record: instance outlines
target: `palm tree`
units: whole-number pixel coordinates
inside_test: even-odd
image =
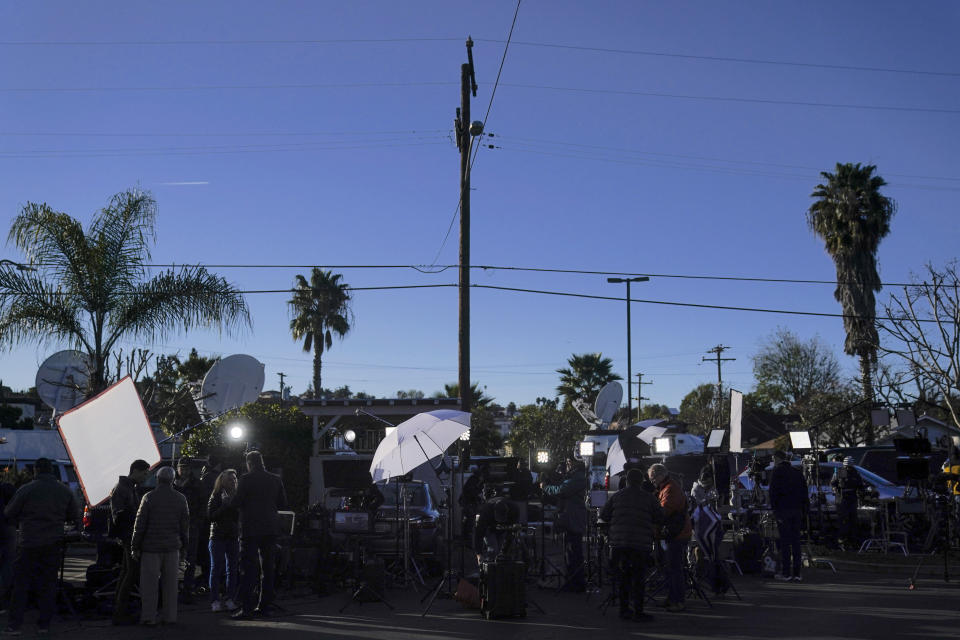
[[[619,375],[612,372],[612,359],[604,358],[600,352],[590,354],[573,354],[568,360],[568,367],[555,370],[561,375],[557,392],[565,398],[565,403],[569,406],[575,399],[582,399],[592,407],[600,390],[609,382],[623,379]]]
[[[147,279],[150,246],[155,239],[156,203],[151,193],[135,189],[115,194],[85,230],[79,221],[44,204],[27,203],[13,222],[7,239],[24,253],[34,270],[25,271],[6,266],[0,269],[0,345],[8,347],[28,341],[67,343],[87,354],[91,365],[87,394],[96,394],[108,386],[107,360],[121,338],[136,338],[148,341],[160,339],[177,330],[184,332],[197,327],[214,327],[228,331],[240,325],[250,326],[249,312],[242,295],[224,279],[199,266],[170,269]]]
[[[287,302],[292,316],[290,327],[294,340],[303,340],[303,351],[308,352],[313,351],[313,388],[318,395],[323,387],[321,383],[322,353],[332,347],[333,335],[343,338],[350,331],[349,286],[342,282],[342,274],[338,274],[313,267],[309,283],[303,275],[296,275],[293,297]]]
[[[889,232],[891,219],[896,209],[895,202],[879,192],[886,183],[881,176],[874,175],[875,165],[838,164],[834,173],[820,172],[826,183],[818,184],[811,196],[817,199],[807,211],[807,220],[811,230],[825,242],[826,249],[834,261],[837,275],[837,285],[834,295],[843,308],[846,336],[844,352],[860,358],[860,379],[864,400],[873,401],[872,369],[876,362],[876,349],[879,341],[875,318],[875,295],[882,287],[878,272],[876,256],[879,243]],[[867,444],[873,444],[873,428],[869,425],[866,436]]]
[[[477,409],[484,409],[488,407],[495,398],[485,395],[485,391],[481,389],[479,382],[473,382],[470,386],[470,393],[473,407]],[[458,382],[450,383],[444,384],[444,391],[433,394],[435,398],[460,398],[460,390]]]

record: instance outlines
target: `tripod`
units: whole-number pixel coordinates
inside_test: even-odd
[[[363,577],[362,570],[364,563],[364,551],[362,543],[362,534],[351,534],[349,538],[353,559],[353,591],[347,602],[339,610],[340,614],[354,603],[361,605],[365,602],[361,597],[365,594],[369,597],[371,602],[383,602],[390,610],[394,610],[393,606],[388,602],[382,594],[369,585],[368,581]]]

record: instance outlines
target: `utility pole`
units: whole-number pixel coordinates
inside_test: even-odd
[[[280,371],[278,374],[280,381],[280,407],[282,408],[284,404],[284,381],[286,374]]]
[[[637,373],[636,375],[638,379],[637,383],[638,387],[638,409],[637,420],[640,420],[642,405],[642,401],[650,399],[642,396],[642,387],[645,385],[653,385],[653,380],[645,382],[642,380],[644,373]]]
[[[471,123],[471,94],[474,98],[477,92],[472,53],[473,40],[468,36],[466,43],[468,62],[461,65],[461,107],[457,109],[457,116],[455,122],[457,142],[460,153],[460,236],[459,271],[458,381],[461,411],[470,412],[472,407],[470,368],[470,157],[472,146],[472,137],[482,133],[482,123]]]
[[[731,348],[720,344],[707,352],[715,354],[715,357],[710,358],[706,357],[702,357],[702,361],[716,362],[717,366],[718,379],[717,386],[717,396],[716,423],[719,424],[721,419],[722,407],[722,362],[736,361],[736,358],[721,358],[722,353]]]

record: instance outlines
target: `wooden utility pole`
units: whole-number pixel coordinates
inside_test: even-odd
[[[645,385],[653,385],[653,380],[645,382],[642,380],[644,373],[637,373],[636,375],[638,379],[637,383],[638,387],[638,394],[637,398],[638,404],[638,409],[637,420],[639,421],[641,417],[642,401],[649,398],[643,397],[642,392],[642,387]]]
[[[280,395],[279,399],[281,409],[284,405],[284,381],[286,374],[280,371],[278,374],[280,381]]]
[[[460,153],[460,236],[459,269],[458,381],[461,411],[470,412],[472,408],[470,369],[470,155],[472,147],[471,96],[475,97],[477,89],[475,78],[472,54],[473,40],[468,36],[466,43],[468,62],[461,65],[461,106],[457,111],[456,126],[457,142]]]
[[[702,357],[702,361],[716,362],[717,366],[718,379],[717,386],[716,424],[720,424],[722,411],[722,362],[736,361],[736,358],[722,358],[720,354],[731,348],[720,344],[707,352],[715,354],[715,357],[710,358],[706,357]]]

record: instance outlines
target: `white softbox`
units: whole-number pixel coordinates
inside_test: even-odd
[[[140,398],[132,378],[128,376],[98,395],[61,415],[57,421],[60,433],[69,456],[72,461],[87,501],[91,505],[96,505],[107,499],[119,476],[128,474],[131,463],[138,459],[144,460],[152,467],[161,462],[161,456]]]
[[[730,430],[729,451],[733,453],[738,453],[742,452],[742,427],[743,405],[743,395],[741,391],[730,389]]]

